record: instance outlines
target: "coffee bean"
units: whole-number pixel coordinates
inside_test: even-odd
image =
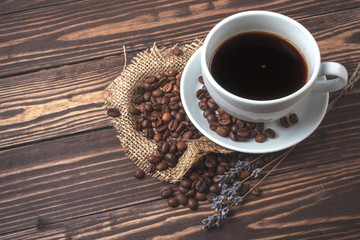
[[[163,162],[161,162],[156,165],[156,170],[161,171],[163,171],[167,169],[168,167],[167,163]]]
[[[238,132],[236,132],[239,137],[248,137],[250,132],[247,128],[241,128],[236,131]]]
[[[166,198],[171,196],[173,192],[173,188],[170,186],[165,186],[160,189],[160,193],[161,197]]]
[[[152,173],[155,172],[155,168],[156,169],[154,164],[150,164],[147,168],[146,170],[148,173]]]
[[[150,128],[151,126],[151,122],[149,120],[145,119],[141,122],[141,127],[144,128]]]
[[[152,96],[156,97],[160,97],[163,96],[164,92],[162,90],[158,89],[157,89],[152,92]]]
[[[214,201],[212,200],[218,196],[218,195],[214,193],[208,193],[207,196],[207,200],[211,203]]]
[[[176,121],[180,122],[184,121],[185,117],[186,114],[183,112],[177,112],[174,117]]]
[[[120,115],[120,113],[117,109],[113,108],[109,108],[107,111],[107,115],[111,117],[119,117]]]
[[[249,171],[245,169],[244,168],[240,174],[239,178],[242,179],[244,179],[250,176],[251,175],[250,171]]]
[[[191,187],[192,183],[192,181],[188,179],[185,179],[180,182],[180,186],[186,189],[189,189]]]
[[[184,193],[187,198],[194,197],[196,193],[196,191],[197,190],[191,189],[189,190],[185,193]]]
[[[177,162],[177,159],[174,154],[169,152],[170,153],[166,153],[164,157],[164,160],[169,163],[172,163]]]
[[[198,203],[196,199],[194,198],[189,198],[188,201],[188,205],[189,209],[193,210],[193,211],[197,209],[198,207]]]
[[[134,106],[130,106],[129,109],[129,113],[132,115],[136,115],[140,114],[140,113],[139,109]]]
[[[202,89],[198,89],[200,90],[197,90],[196,95],[196,97],[200,100],[205,97],[206,93],[206,91]]]
[[[261,192],[260,188],[256,187],[251,191],[251,195],[252,194],[257,196],[261,194]]]
[[[290,122],[293,124],[297,123],[299,120],[298,116],[294,113],[291,113],[289,116]]]
[[[221,126],[217,127],[216,132],[217,134],[223,137],[227,137],[229,135],[229,131],[226,130],[228,129],[224,128],[226,127]]]
[[[177,129],[178,125],[178,122],[174,119],[172,119],[168,124],[168,129],[173,132]]]
[[[276,137],[276,133],[273,129],[269,128],[267,128],[264,132],[267,137],[271,138],[275,138]]]
[[[207,193],[203,192],[204,193],[196,192],[195,197],[195,199],[199,201],[203,201],[207,200]]]
[[[193,132],[191,131],[187,131],[183,133],[185,134],[182,135],[182,139],[191,139],[193,134]]]
[[[255,138],[256,142],[262,143],[265,142],[266,138],[266,135],[263,133],[258,133]]]
[[[281,118],[280,117],[280,122],[283,127],[286,128],[290,127],[290,125],[291,123],[289,118],[285,116]]]
[[[198,77],[198,81],[202,84],[204,84],[203,78],[204,77],[200,76]]]
[[[161,160],[159,156],[155,155],[151,155],[147,157],[147,161],[151,164],[155,164],[155,165],[161,162]]]
[[[139,94],[136,94],[132,96],[132,100],[135,104],[139,104],[143,102],[144,100],[143,96]]]
[[[172,51],[174,55],[179,56],[184,52],[180,49],[181,48],[176,47],[172,50]]]
[[[147,138],[152,139],[154,135],[154,132],[152,128],[148,128],[144,129],[144,136]]]
[[[172,115],[169,113],[167,112],[163,114],[161,120],[164,122],[170,122],[172,118]]]
[[[177,201],[178,199],[179,204],[181,204],[183,206],[187,205],[188,199],[183,193],[177,193],[176,196]]]
[[[184,152],[187,148],[186,142],[185,144],[183,141],[180,141],[176,143],[176,148],[177,146],[178,151]]]
[[[170,71],[169,69],[168,76],[171,77],[175,77],[178,73],[176,69],[171,69]]]
[[[169,207],[175,208],[179,206],[179,202],[176,198],[172,197],[168,199],[167,202]]]
[[[143,179],[145,177],[145,173],[140,169],[136,169],[134,172],[134,177],[138,179]]]
[[[217,184],[213,184],[209,187],[209,191],[210,193],[219,194],[221,189],[219,185]]]

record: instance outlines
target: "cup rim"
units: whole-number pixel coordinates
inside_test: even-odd
[[[287,101],[288,100],[300,95],[309,90],[314,83],[318,76],[320,69],[320,65],[321,61],[320,56],[320,51],[316,41],[312,35],[305,27],[295,20],[282,14],[274,12],[269,11],[257,10],[247,11],[237,13],[225,18],[216,24],[210,31],[207,35],[205,39],[202,47],[201,56],[201,62],[202,72],[206,75],[205,79],[209,81],[213,87],[224,94],[231,99],[231,101],[241,102],[250,104],[254,104],[269,105]],[[218,84],[211,74],[206,59],[206,48],[212,36],[215,32],[225,24],[237,18],[242,17],[253,15],[260,15],[258,14],[281,18],[281,19],[292,22],[292,24],[296,25],[303,33],[307,35],[307,38],[311,40],[311,44],[315,47],[313,50],[316,57],[314,67],[314,69],[311,74],[309,69],[309,77],[307,82],[301,88],[294,92],[289,95],[279,98],[267,100],[259,100],[249,99],[242,97],[236,95],[226,90]],[[305,58],[307,62],[309,61]]]

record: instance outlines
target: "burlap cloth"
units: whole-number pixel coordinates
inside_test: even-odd
[[[176,46],[157,48],[155,44],[152,48],[138,54],[116,79],[106,88],[103,94],[105,99],[105,106],[108,108],[117,108],[120,112],[120,116],[115,118],[110,118],[112,122],[117,130],[118,136],[127,155],[141,169],[145,171],[149,165],[147,158],[149,155],[154,154],[157,147],[156,143],[152,140],[145,138],[143,133],[135,130],[133,126],[133,118],[129,111],[129,107],[132,103],[131,98],[136,88],[144,82],[146,75],[166,72],[175,67],[178,71],[182,71],[189,59],[193,54],[202,44],[202,40],[194,40],[193,42],[182,47],[183,54],[179,56],[174,55],[172,51]],[[178,182],[197,160],[203,155],[209,152],[230,153],[231,151],[216,144],[204,137],[194,140],[187,140],[187,149],[179,159],[177,166],[161,172],[157,171],[151,174],[155,178],[173,183]]]

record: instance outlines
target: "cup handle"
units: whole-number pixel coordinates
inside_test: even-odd
[[[323,80],[323,78],[318,78],[313,88],[313,91],[320,92],[333,92],[342,89],[346,84],[348,80],[348,75],[347,71],[344,66],[338,63],[334,62],[323,62],[322,64],[321,62],[321,67],[319,76],[324,76],[329,75],[337,77],[337,78],[329,80]]]

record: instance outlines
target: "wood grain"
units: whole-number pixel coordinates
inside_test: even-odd
[[[154,1],[116,1],[84,0],[46,7],[0,16],[0,76],[7,76],[72,63],[81,62],[121,53],[122,46],[126,45],[129,51],[138,51],[145,48],[151,47],[154,42],[164,45],[190,40],[199,37],[204,37],[211,27],[225,17],[237,12],[256,9],[276,11],[291,16],[303,23],[303,19],[314,15],[314,8],[321,22],[310,25],[303,24],[315,33],[325,28],[322,25],[327,23],[331,26],[330,31],[334,28],[342,29],[342,25],[354,28],[348,34],[358,32],[360,3],[356,0],[350,0],[342,2],[336,0],[315,2],[308,0],[299,2],[292,0],[282,2],[265,0],[248,2],[223,0],[215,1],[202,0],[198,1],[183,0],[179,1],[160,0]],[[337,44],[337,52],[348,52],[348,46]],[[336,35],[337,39],[344,37]]]
[[[311,169],[305,169],[272,176],[264,183],[263,192],[260,197],[251,196],[244,205],[234,208],[230,218],[226,220],[222,228],[208,232],[201,229],[201,220],[213,212],[209,208],[209,203],[202,203],[198,211],[192,212],[186,208],[180,207],[173,209],[168,208],[163,200],[145,203],[138,205],[60,222],[53,222],[51,218],[40,218],[38,228],[33,227],[1,236],[5,239],[66,239],[197,239],[236,239],[245,237],[247,239],[356,239],[360,237],[360,211],[358,203],[360,199],[360,161],[358,157],[344,161],[341,168],[335,163],[318,166]]]
[[[42,8],[62,4],[64,4],[72,1],[68,0],[54,0],[50,1],[42,0],[11,0],[9,1],[1,1],[0,4],[0,15],[3,15],[17,12],[16,13],[25,11],[38,8]]]
[[[93,132],[75,135],[0,151],[0,209],[0,234],[35,226],[38,217],[49,219],[55,222],[63,222],[71,219],[138,205],[159,200],[158,191],[163,184],[154,179],[147,178],[142,181],[138,181],[132,176],[135,166],[126,156],[117,138],[115,129],[106,129]],[[314,167],[336,163],[341,166],[352,158],[359,158],[360,148],[359,143],[360,131],[351,132],[342,130],[331,133],[334,128],[330,127],[325,133],[326,137],[321,139],[312,137],[299,144],[277,171],[278,174],[282,173],[297,172],[303,169],[312,172]],[[340,125],[338,129],[346,129],[359,128],[360,119],[345,127]]]
[[[57,137],[64,135],[110,126],[106,119],[102,105],[103,101],[101,93],[105,88],[123,69],[123,56],[121,55],[72,65],[59,67],[32,73],[1,79],[0,84],[0,130],[2,137],[0,141],[0,148],[9,147],[15,145]],[[360,46],[359,33],[360,17],[358,8],[301,20],[308,26],[318,40],[323,56],[323,61],[337,61],[345,65],[351,75],[360,60]],[[138,52],[127,54],[129,60]],[[359,104],[355,102],[350,104]]]

